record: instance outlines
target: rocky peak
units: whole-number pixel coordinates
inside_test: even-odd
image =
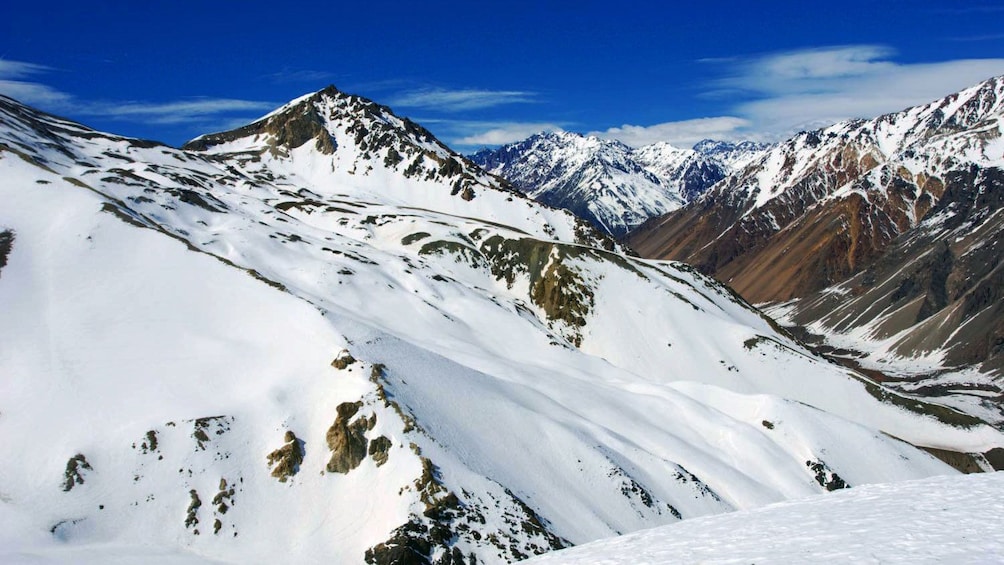
[[[420,146],[431,146],[444,152],[451,152],[427,130],[409,120],[397,117],[389,108],[362,97],[345,93],[330,85],[321,90],[294,100],[252,123],[230,131],[201,136],[185,144],[183,150],[210,151],[247,138],[263,142],[274,152],[287,152],[314,140],[316,150],[324,154],[331,154],[337,149],[335,129],[343,129],[354,135],[354,141],[364,149],[378,141],[386,143],[394,136]]]

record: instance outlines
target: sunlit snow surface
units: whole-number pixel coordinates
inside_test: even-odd
[[[780,503],[753,510],[691,520],[560,551],[529,561],[541,565],[590,565],[708,563],[997,563],[1004,559],[1004,472],[909,481],[893,484],[869,485],[845,491]]]

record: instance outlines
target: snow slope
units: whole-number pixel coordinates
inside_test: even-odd
[[[343,98],[324,90],[265,124],[203,139],[202,151],[186,151],[105,134],[0,99],[0,231],[9,243],[0,272],[0,444],[0,520],[11,559],[150,556],[240,562],[307,560],[388,563],[407,555],[419,562],[503,562],[642,528],[784,500],[840,487],[955,473],[951,468],[905,442],[977,454],[1004,444],[1000,431],[971,421],[959,425],[925,416],[923,406],[886,393],[860,376],[815,357],[722,286],[679,263],[644,261],[578,242],[592,237],[564,215],[463,176],[429,168],[416,179],[371,154],[351,137],[339,137],[339,119],[371,119],[365,110],[312,114],[310,109]],[[472,182],[473,199],[450,193],[457,178]],[[296,125],[302,115],[322,117],[319,130]],[[369,162],[370,175],[351,175],[342,169]],[[300,145],[275,135],[308,131]],[[334,136],[331,153],[317,132]]]
[[[535,564],[590,565],[696,563],[786,563],[809,562],[874,563],[997,563],[1004,554],[1004,530],[1001,516],[1004,511],[1004,473],[989,474],[946,477],[864,487],[780,503],[753,510],[691,520],[560,551],[528,561]]]

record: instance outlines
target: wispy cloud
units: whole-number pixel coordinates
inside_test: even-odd
[[[736,104],[731,113],[749,122],[749,130],[777,138],[805,129],[815,128],[848,118],[868,118],[928,102],[1004,72],[1004,59],[976,59],[947,61],[932,63],[899,63],[894,61],[895,52],[891,48],[873,45],[852,45],[808,49],[769,54],[745,59],[727,66],[726,75],[709,86],[715,90],[725,88],[744,93],[746,101]]]
[[[1004,39],[1004,33],[994,33],[992,34],[988,34],[964,36],[954,36],[945,38],[949,41],[962,42],[972,42],[995,41]]]
[[[722,116],[661,123],[649,126],[625,125],[601,131],[590,132],[589,134],[608,139],[616,139],[632,147],[639,147],[658,142],[666,142],[678,147],[689,147],[704,139],[729,140],[750,139],[759,136],[748,129],[751,124],[747,119],[731,116]]]
[[[895,61],[896,51],[881,45],[846,45],[811,48],[752,56],[704,59],[699,62],[716,66],[721,76],[708,83],[702,98],[719,101],[738,100],[725,108],[722,116],[646,125],[625,125],[591,133],[601,137],[618,139],[633,147],[663,141],[679,146],[688,146],[705,138],[726,140],[749,139],[764,141],[780,140],[799,131],[822,127],[848,118],[870,118],[934,100],[994,76],[1004,74],[1004,58],[956,60],[928,63],[902,63]]]
[[[265,75],[264,77],[272,82],[281,84],[292,83],[317,83],[329,81],[336,75],[327,71],[301,69],[301,70],[284,69],[277,72]]]
[[[416,121],[435,130],[437,136],[453,148],[463,151],[467,151],[488,146],[502,145],[522,140],[536,133],[548,131],[561,131],[570,124],[541,121],[511,121],[467,120],[417,117]]]
[[[501,145],[522,140],[534,134],[546,131],[557,131],[562,129],[558,124],[545,122],[512,122],[494,124],[484,131],[453,140],[453,144],[460,146],[479,146]]]
[[[193,98],[185,100],[162,103],[116,102],[93,102],[81,104],[79,111],[81,114],[158,124],[174,124],[201,121],[227,113],[240,112],[262,112],[274,108],[274,103],[236,99],[216,98]]]
[[[441,88],[428,88],[403,92],[390,99],[389,104],[394,107],[411,108],[419,108],[449,112],[455,112],[487,108],[510,104],[535,102],[536,93],[524,91],[509,91],[474,89],[459,89],[453,90]]]
[[[84,100],[38,81],[39,77],[53,71],[50,67],[18,61],[0,60],[0,93],[25,103],[53,112],[112,119],[149,124],[204,124],[228,120],[234,114],[248,115],[252,113],[259,114],[273,108],[277,105],[271,102],[223,98],[195,97],[176,101],[160,102],[101,100]]]
[[[971,5],[969,6],[960,6],[945,8],[934,9],[930,12],[937,13],[946,14],[967,15],[1004,12],[1004,6],[998,5]]]
[[[0,59],[0,93],[26,103],[50,108],[54,111],[59,111],[69,105],[72,100],[72,96],[46,85],[30,79],[55,70],[49,67],[32,63]]]
[[[29,76],[46,72],[52,71],[52,68],[42,65],[12,60],[0,59],[0,77],[10,79],[25,78]]]

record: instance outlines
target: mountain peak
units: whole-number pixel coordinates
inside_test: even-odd
[[[298,148],[310,141],[315,141],[314,147],[323,154],[332,154],[337,147],[331,135],[332,122],[355,121],[358,129],[366,129],[362,122],[380,121],[399,127],[424,144],[433,140],[432,134],[409,120],[399,118],[388,108],[363,97],[342,92],[332,84],[322,89],[296,98],[249,124],[229,131],[199,136],[181,147],[186,150],[207,151],[245,138],[266,139],[268,148],[275,152],[282,152]]]

